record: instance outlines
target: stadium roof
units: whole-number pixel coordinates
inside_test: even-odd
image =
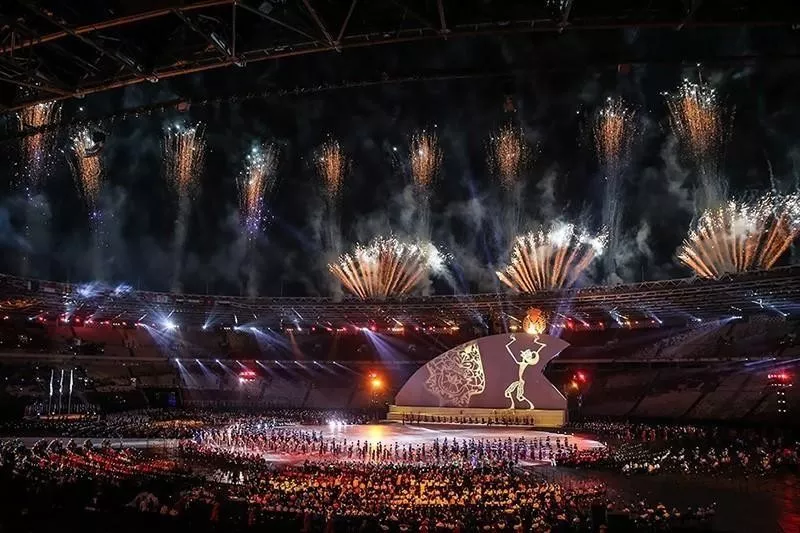
[[[0,105],[11,110],[45,100],[72,98],[147,81],[152,82],[225,67],[243,67],[253,62],[372,46],[485,35],[576,32],[597,33],[630,28],[661,30],[734,27],[762,28],[783,27],[790,31],[799,18],[792,2],[757,2],[742,0],[657,0],[652,2],[567,0],[296,0],[139,0],[135,2],[116,0],[102,2],[43,0],[8,0],[0,17],[0,85],[13,90],[0,93]],[[620,62],[619,50],[610,54]],[[703,46],[688,47],[702,53]]]
[[[325,297],[283,298],[258,298],[178,294],[136,291],[127,286],[109,286],[96,283],[79,285],[36,280],[0,275],[0,311],[8,315],[32,317],[41,314],[52,317],[68,314],[103,320],[158,322],[168,317],[180,326],[199,327],[212,321],[216,324],[314,324],[336,326],[374,322],[437,325],[478,322],[488,315],[504,314],[521,319],[529,308],[536,307],[548,312],[577,317],[585,321],[606,321],[616,316],[648,317],[660,320],[714,319],[763,313],[790,314],[797,312],[800,299],[800,265],[726,276],[718,280],[689,278],[610,286],[599,286],[523,295],[501,293],[418,297],[372,301],[349,298],[337,299]]]

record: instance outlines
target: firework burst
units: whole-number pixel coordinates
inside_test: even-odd
[[[205,149],[204,128],[200,124],[189,127],[184,127],[179,125],[167,127],[164,140],[164,156],[167,177],[181,200],[190,198],[196,187],[197,181],[203,169],[205,157]]]
[[[635,112],[620,99],[608,98],[605,104],[596,114],[593,126],[593,138],[598,159],[607,175],[619,176],[625,163],[629,157],[633,139],[637,131]]]
[[[21,148],[24,160],[21,180],[30,191],[35,188],[40,182],[53,153],[53,145],[56,137],[54,133],[42,131],[25,135],[21,141]],[[17,115],[18,122],[20,131],[35,130],[54,123],[60,119],[61,107],[58,102],[44,102],[22,109]]]
[[[719,170],[732,116],[728,114],[721,104],[715,89],[707,85],[684,81],[674,95],[668,95],[667,104],[669,110],[671,126],[682,147],[694,163],[700,175],[701,185],[704,191],[706,204],[711,207],[718,205],[725,196],[724,185],[720,179]]]
[[[721,206],[707,210],[703,213],[678,250],[678,259],[693,270],[698,276],[706,278],[717,278],[725,274],[758,269],[770,269],[780,258],[800,233],[800,197],[796,194],[785,196],[769,194],[750,202],[731,200]]]
[[[510,264],[501,271],[495,273],[504,284],[517,291],[527,293],[563,288],[573,285],[594,259],[602,254],[608,237],[605,232],[595,236],[590,235],[584,230],[579,230],[573,224],[558,224],[551,226],[547,231],[543,228],[517,237],[512,251]]]
[[[501,184],[506,190],[513,191],[530,159],[531,151],[525,139],[521,129],[509,124],[500,128],[489,140],[489,150],[487,162],[497,176]]]
[[[103,168],[100,147],[93,139],[89,130],[83,129],[71,136],[70,141],[71,156],[69,160],[76,184],[90,212],[93,213],[97,205],[103,178]]]
[[[327,198],[330,206],[335,206],[340,196],[349,165],[349,161],[342,149],[339,142],[334,139],[330,139],[319,147],[315,156],[315,160],[317,171],[324,183]]]
[[[237,180],[239,195],[239,202],[245,230],[248,240],[254,239],[259,234],[264,214],[264,204],[266,197],[273,187],[275,182],[275,171],[277,167],[278,152],[275,146],[270,144],[254,147],[246,157],[245,168]]]
[[[438,174],[443,158],[443,153],[440,147],[438,138],[435,133],[429,132],[425,130],[421,130],[413,135],[410,142],[410,162],[412,178],[417,191],[425,198],[429,197],[432,186]]]
[[[357,245],[352,252],[341,256],[337,262],[328,265],[330,271],[349,292],[363,299],[407,295],[428,278],[429,274],[442,268],[447,259],[429,242],[405,242],[393,237],[378,237],[368,245]]]

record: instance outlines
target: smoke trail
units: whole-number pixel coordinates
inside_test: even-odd
[[[326,209],[324,224],[325,228],[324,234],[326,240],[323,245],[329,256],[338,256],[341,252],[340,201],[345,181],[350,165],[350,161],[342,149],[340,144],[336,139],[330,138],[319,147],[314,155],[315,167],[325,189]]]
[[[92,243],[90,255],[93,279],[98,280],[105,279],[104,264],[104,251],[106,247],[103,225],[104,214],[98,204],[104,176],[104,171],[102,159],[102,144],[94,139],[90,130],[83,128],[70,137],[70,156],[67,158],[78,190],[86,205],[89,221]]]
[[[16,176],[18,187],[23,190],[28,203],[25,212],[25,238],[29,243],[35,240],[35,233],[40,233],[42,229],[40,226],[49,215],[49,204],[40,196],[40,186],[52,169],[56,132],[50,131],[29,134],[21,137],[20,144],[21,163]],[[56,123],[59,119],[61,114],[61,104],[57,102],[45,102],[22,109],[16,116],[20,132]],[[20,272],[22,276],[30,275],[30,254],[21,254],[20,259]]]
[[[417,233],[420,238],[430,239],[430,201],[432,189],[439,172],[443,157],[443,153],[436,133],[421,129],[412,136],[409,144],[411,176],[413,181],[418,209]]]
[[[255,257],[257,239],[261,231],[265,216],[264,210],[267,196],[274,187],[275,182],[278,152],[276,146],[269,144],[265,144],[261,146],[255,146],[246,157],[245,166],[237,181],[239,192],[240,215],[243,220],[243,227],[248,265],[247,270],[247,294],[251,297],[257,296],[258,288],[258,280]]]
[[[181,280],[184,248],[188,229],[188,218],[190,213],[192,198],[197,186],[197,182],[202,171],[205,157],[205,150],[204,127],[199,124],[191,127],[175,126],[168,126],[165,131],[164,144],[164,150],[165,172],[168,180],[173,187],[178,199],[178,211],[176,216],[173,249],[173,277],[171,287],[172,292],[178,292],[182,291]]]
[[[706,84],[684,80],[674,95],[667,95],[667,103],[672,129],[686,155],[694,164],[699,179],[701,196],[699,206],[701,210],[717,208],[727,200],[727,185],[721,175],[721,168],[725,145],[728,139],[733,116],[733,112],[726,109],[722,104],[714,88]]]
[[[638,131],[635,112],[620,99],[608,98],[604,106],[598,110],[595,116],[592,129],[594,144],[604,181],[603,224],[609,232],[608,250],[602,259],[606,277],[615,277],[617,250],[621,237],[622,225],[621,197],[624,172],[629,164],[633,140]]]
[[[505,233],[505,241],[509,244],[519,232],[522,215],[522,207],[524,200],[524,184],[523,175],[531,160],[532,150],[525,139],[521,129],[511,124],[507,124],[489,137],[487,156],[487,165],[502,187],[504,204],[503,208]]]

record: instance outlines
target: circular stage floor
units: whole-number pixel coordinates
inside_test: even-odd
[[[580,450],[604,447],[600,442],[576,435],[558,433],[522,427],[488,426],[482,425],[442,425],[438,424],[428,425],[391,423],[360,425],[294,426],[298,429],[312,431],[321,431],[325,438],[347,439],[349,441],[365,440],[372,443],[392,444],[412,444],[431,443],[436,439],[480,439],[484,440],[501,438],[505,439],[509,438],[516,439],[523,437],[527,440],[544,439],[549,436],[552,440],[558,437],[561,441],[567,435],[570,444],[577,444]]]

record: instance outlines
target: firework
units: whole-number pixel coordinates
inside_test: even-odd
[[[72,156],[69,160],[77,186],[89,209],[90,213],[94,213],[102,184],[103,170],[99,145],[93,140],[89,130],[83,129],[74,134],[70,139]]]
[[[245,168],[237,180],[240,208],[244,222],[244,228],[249,240],[253,239],[259,232],[263,218],[263,213],[265,198],[274,185],[275,181],[275,172],[277,165],[277,150],[275,146],[270,144],[254,147],[246,158]]]
[[[418,192],[425,198],[429,196],[430,190],[437,175],[443,158],[443,153],[439,145],[438,137],[433,133],[422,130],[412,136],[410,143],[410,161],[412,178],[416,187]]]
[[[694,162],[699,173],[708,206],[713,208],[724,195],[723,185],[720,180],[718,172],[729,127],[729,115],[722,106],[715,90],[708,85],[693,83],[685,79],[676,93],[668,97],[667,101],[672,129],[686,152]]]
[[[315,156],[317,170],[324,183],[328,200],[331,206],[335,205],[340,195],[349,164],[348,159],[337,140],[331,139],[319,147]]]
[[[357,245],[352,252],[341,256],[337,262],[328,265],[330,271],[348,291],[363,299],[405,295],[411,292],[432,273],[442,268],[446,258],[430,242],[405,242],[393,237],[377,237],[368,246]]]
[[[707,210],[703,213],[678,250],[678,259],[692,269],[698,276],[706,278],[717,278],[727,273],[740,272],[757,269],[769,269],[779,260],[800,233],[800,199],[799,195],[779,196],[769,194],[750,202],[732,200],[719,207]]]
[[[56,136],[51,132],[42,131],[22,136],[21,147],[24,159],[23,168],[24,181],[29,190],[34,189],[39,183],[53,152],[53,144]],[[22,109],[17,115],[18,122],[20,131],[35,130],[54,123],[58,121],[60,117],[61,107],[59,103],[53,102],[45,102]]]
[[[507,190],[512,192],[530,158],[530,149],[524,138],[522,130],[509,124],[500,128],[498,132],[490,137],[489,153],[487,162],[497,175],[502,185]]]
[[[584,230],[580,230],[571,224],[556,224],[546,230],[544,228],[517,237],[512,251],[510,264],[501,271],[496,272],[499,279],[514,290],[527,293],[568,287],[573,285],[594,259],[602,254],[608,237],[605,232],[595,236],[590,235]]]
[[[198,177],[202,171],[205,157],[205,149],[204,130],[201,124],[187,128],[177,125],[166,128],[164,143],[164,156],[166,167],[166,175],[181,200],[190,198],[195,189]]]
[[[204,131],[201,125],[186,127],[176,126],[166,128],[164,142],[164,155],[166,176],[178,196],[178,208],[175,223],[175,230],[173,247],[174,261],[172,292],[181,292],[182,257],[188,229],[188,217],[190,210],[192,197],[196,189],[198,180],[203,168],[205,153]]]
[[[605,105],[597,112],[593,125],[593,135],[595,147],[599,161],[608,175],[618,176],[629,154],[633,139],[636,132],[636,125],[635,112],[626,106],[621,99],[608,98]]]
[[[614,275],[615,268],[616,248],[622,224],[620,201],[623,175],[630,157],[633,140],[637,132],[637,123],[635,111],[625,105],[624,100],[617,98],[608,98],[604,106],[596,112],[592,126],[593,139],[597,157],[603,173],[604,186],[603,223],[609,231],[609,253],[605,254],[603,261],[606,275]]]

